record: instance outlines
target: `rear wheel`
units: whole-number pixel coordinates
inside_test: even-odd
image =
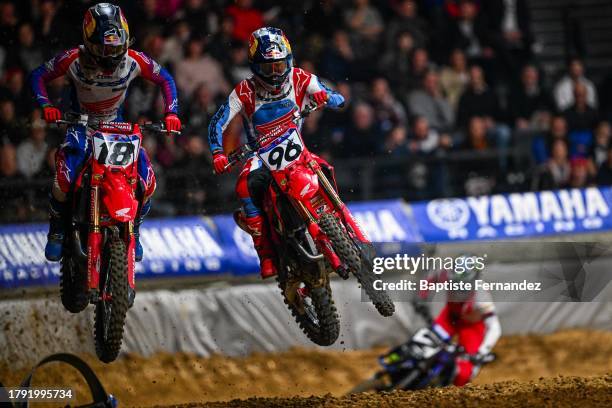
[[[391,299],[385,291],[374,289],[374,281],[377,279],[368,263],[370,262],[362,261],[360,254],[352,241],[339,223],[336,217],[331,214],[324,214],[319,221],[319,225],[325,233],[332,243],[334,249],[342,261],[347,264],[351,271],[356,277],[362,287],[380,314],[387,317],[393,315],[395,308]]]
[[[312,287],[308,284],[297,282],[290,282],[280,277],[287,274],[282,272],[277,278],[284,300],[295,319],[298,325],[310,340],[316,344],[322,346],[328,346],[333,344],[338,338],[340,329],[340,323],[336,308],[332,297],[332,293],[329,284],[324,286]]]
[[[81,268],[77,260],[70,254],[66,254],[61,261],[60,286],[60,295],[62,303],[66,310],[72,313],[78,313],[85,309],[89,302],[88,295],[86,290],[87,282],[87,271]]]
[[[122,341],[124,324],[128,308],[127,252],[124,242],[118,238],[111,238],[106,243],[102,258],[102,265],[100,279],[100,298],[96,304],[94,328],[94,335],[97,355],[100,360],[106,363],[114,361],[119,353]]]

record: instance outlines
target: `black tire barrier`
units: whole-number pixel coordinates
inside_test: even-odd
[[[80,408],[117,408],[118,402],[114,396],[106,392],[102,384],[94,372],[85,361],[74,355],[66,353],[58,353],[46,357],[34,366],[27,377],[22,381],[20,388],[29,388],[36,370],[42,366],[52,362],[60,362],[65,363],[75,368],[82,376],[85,380],[88,386],[92,396],[93,402],[88,404],[77,406]],[[16,402],[12,404],[9,402],[0,402],[0,408],[29,408],[29,401],[22,402]],[[8,401],[8,395],[5,389],[0,388],[0,401]],[[70,405],[65,406],[70,407]]]

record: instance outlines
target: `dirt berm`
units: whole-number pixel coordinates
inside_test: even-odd
[[[581,330],[571,330],[548,335],[527,335],[503,337],[496,347],[497,361],[483,368],[474,385],[464,389],[453,388],[432,390],[416,393],[402,393],[379,396],[362,396],[336,400],[359,382],[370,376],[377,368],[376,358],[384,349],[353,351],[333,351],[321,349],[295,349],[280,353],[257,353],[244,358],[230,358],[223,356],[204,358],[189,354],[159,354],[149,357],[126,355],[109,365],[102,364],[92,356],[84,356],[98,374],[106,389],[117,397],[121,406],[161,406],[242,399],[246,400],[230,406],[261,406],[264,400],[247,400],[256,397],[292,399],[268,399],[264,402],[278,406],[362,406],[409,406],[414,403],[423,406],[451,406],[455,404],[466,406],[482,400],[482,406],[509,404],[507,401],[516,401],[516,406],[535,405],[563,406],[562,404],[592,406],[607,398],[608,406],[612,407],[612,384],[609,375],[612,371],[612,332]],[[72,386],[81,397],[86,386],[78,378],[75,371],[54,364],[43,368],[35,378],[35,384]],[[28,370],[12,370],[0,363],[0,381],[9,386],[18,385]],[[559,375],[584,378],[552,378]],[[83,404],[87,400],[80,397],[78,402]]]

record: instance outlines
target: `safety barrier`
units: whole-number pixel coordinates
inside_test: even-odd
[[[536,237],[546,235],[612,231],[612,187],[593,188],[519,193],[478,197],[443,199],[408,204],[400,200],[393,200],[353,203],[349,207],[372,241],[380,243],[395,243],[398,245],[378,247],[382,254],[419,251],[418,245],[422,243],[489,240]],[[235,225],[230,214],[208,217],[184,217],[173,219],[148,219],[141,230],[141,239],[145,252],[145,260],[137,265],[137,277],[216,276],[227,274],[238,276],[253,274],[258,270],[257,259],[249,236]],[[43,255],[46,238],[46,225],[40,224],[0,226],[0,288],[9,288],[55,284],[59,275],[60,264],[46,262]]]

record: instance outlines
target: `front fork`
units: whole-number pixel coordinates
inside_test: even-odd
[[[88,286],[93,302],[97,301],[99,294],[99,288],[101,261],[103,238],[100,226],[100,210],[99,206],[100,198],[100,187],[96,185],[91,186],[90,205],[90,221],[89,225],[87,261],[88,279]],[[135,239],[133,229],[134,221],[129,221],[127,227],[126,235],[124,242],[128,242],[127,253],[128,277],[128,283],[131,289],[135,290]]]

